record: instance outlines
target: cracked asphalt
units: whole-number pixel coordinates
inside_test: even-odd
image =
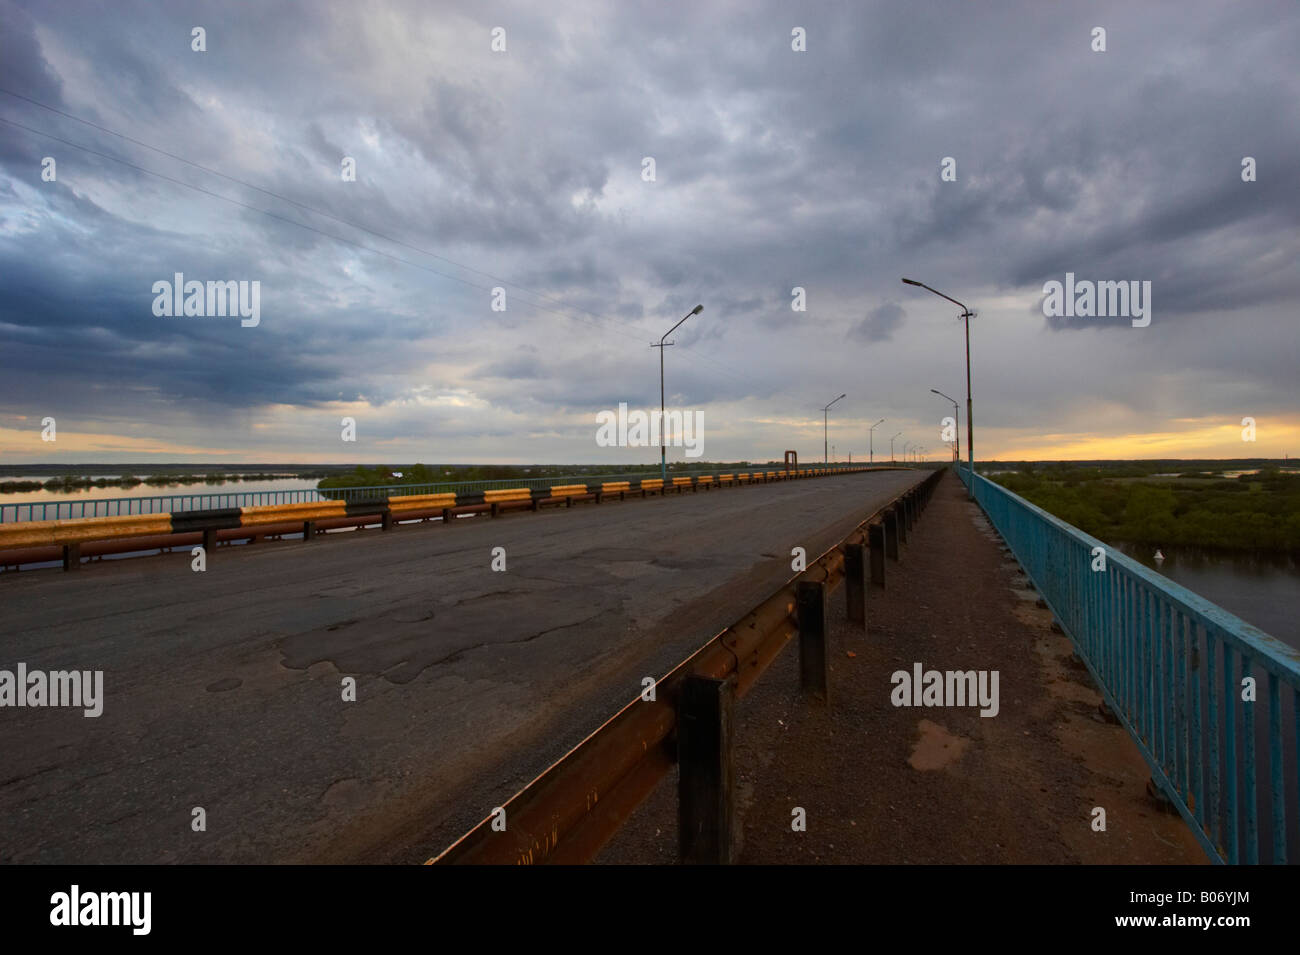
[[[923,473],[884,471],[513,514],[327,535],[309,544],[291,540],[217,549],[204,573],[193,573],[188,553],[97,563],[72,576],[49,570],[0,578],[0,668],[104,670],[104,715],[85,719],[80,709],[4,708],[0,719],[0,863],[421,862],[451,842],[638,694],[642,677],[662,674],[789,579],[791,547],[803,546],[813,558]],[[506,572],[491,571],[491,549],[506,548]],[[344,677],[356,678],[356,702],[344,702]],[[207,828],[194,831],[199,807]]]

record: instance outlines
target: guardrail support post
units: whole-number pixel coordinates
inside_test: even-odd
[[[205,555],[205,559],[210,558],[214,553],[217,546],[216,528],[206,528],[203,532],[202,545]]]
[[[860,543],[846,545],[844,559],[845,589],[848,621],[859,624],[866,630],[866,606],[864,545]]]
[[[873,523],[868,526],[868,542],[869,546],[871,581],[873,585],[883,588],[885,584],[885,527],[883,523]]]
[[[797,614],[799,633],[800,677],[802,690],[807,695],[828,703],[828,658],[826,646],[826,609],[825,586],[823,582],[799,582],[797,589]]]
[[[64,571],[74,571],[80,568],[81,559],[79,542],[71,542],[63,545],[62,559]]]
[[[690,676],[683,681],[678,704],[679,805],[678,812],[680,858],[683,864],[731,864],[732,860],[733,791],[732,740],[734,689],[729,681]]]
[[[899,560],[899,542],[897,513],[892,507],[882,513],[885,542],[885,553],[888,558],[896,562]]]
[[[316,525],[315,521],[303,521],[303,538],[304,542],[311,542],[314,538],[316,531]]]
[[[897,540],[899,544],[906,543],[908,537],[907,526],[906,505],[904,501],[898,501],[890,508],[895,518],[895,526],[897,533]]]
[[[381,529],[384,531],[390,531],[393,525],[392,512],[386,509],[381,516]]]

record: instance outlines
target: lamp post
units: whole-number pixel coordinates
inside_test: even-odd
[[[944,398],[952,403],[954,408],[954,419],[955,425],[954,432],[956,440],[954,448],[954,454],[953,459],[954,463],[960,462],[960,443],[959,434],[960,424],[958,404],[956,400],[932,387],[931,392]]]
[[[664,431],[665,425],[664,410],[665,406],[664,393],[664,372],[663,349],[676,343],[665,341],[669,335],[684,323],[689,318],[702,312],[703,305],[699,303],[696,307],[665,333],[658,344],[651,343],[651,347],[658,347],[660,351],[661,377],[661,415],[660,422],[661,444],[661,477],[666,485],[666,447]]]
[[[875,428],[885,420],[882,418],[869,428],[869,464],[874,462],[873,443],[873,433]]]
[[[968,393],[967,402],[968,456],[971,475],[970,496],[974,500],[973,441],[973,404],[971,386],[970,351],[969,320],[974,314],[969,308],[962,303],[920,282],[904,278],[903,283],[923,288],[961,307],[962,311],[961,318],[965,320],[967,388]]]
[[[904,464],[909,463],[909,449],[911,446],[911,442],[905,442],[903,448]]]
[[[891,464],[896,463],[894,452],[894,440],[903,434],[903,432],[899,432],[890,438],[891,444]]]
[[[842,394],[835,399],[831,401],[828,405],[823,408],[824,416],[824,462],[829,465],[829,455],[827,442],[828,438],[828,413],[829,407],[846,396],[846,394]]]

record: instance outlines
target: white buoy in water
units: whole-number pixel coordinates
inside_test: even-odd
[[[1163,561],[1165,558],[1161,551],[1157,549],[1154,556],[1154,560],[1159,561]]]

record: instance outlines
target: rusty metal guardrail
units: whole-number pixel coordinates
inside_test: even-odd
[[[680,763],[679,840],[683,862],[724,863],[731,861],[730,716],[734,700],[745,696],[789,641],[799,635],[801,685],[807,695],[829,703],[825,600],[827,593],[845,581],[849,621],[866,626],[866,581],[883,588],[886,560],[899,560],[899,547],[944,473],[936,470],[868,518],[773,594],[682,662],[655,684],[653,698],[639,696],[428,864],[574,864],[589,862],[674,765]]]

